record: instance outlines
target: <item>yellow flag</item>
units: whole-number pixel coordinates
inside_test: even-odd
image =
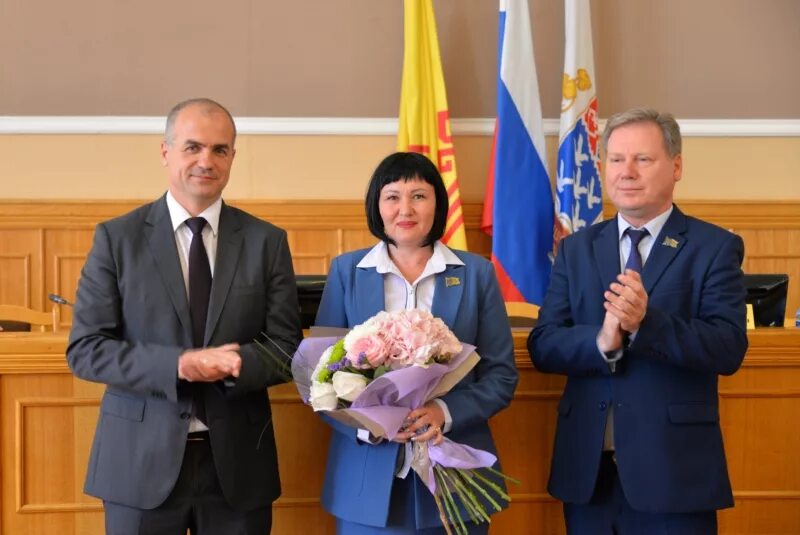
[[[439,169],[448,192],[449,208],[446,228],[442,241],[450,247],[466,250],[467,246],[460,193],[457,178],[448,107],[439,51],[435,19],[431,0],[405,0],[405,14],[404,31],[405,35],[404,60],[398,134],[398,150],[425,154]]]

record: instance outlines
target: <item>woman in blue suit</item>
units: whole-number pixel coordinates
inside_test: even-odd
[[[346,535],[420,533],[428,535],[445,533],[432,495],[408,466],[409,441],[441,441],[443,435],[457,442],[497,454],[487,420],[510,403],[518,379],[509,324],[493,267],[488,261],[478,255],[451,250],[441,243],[448,212],[448,194],[438,170],[425,156],[414,153],[395,153],[384,159],[376,169],[369,184],[365,202],[369,229],[380,241],[375,247],[341,255],[333,260],[316,319],[318,326],[353,328],[382,310],[423,309],[444,320],[460,341],[474,345],[482,360],[448,393],[409,413],[406,431],[399,433],[394,441],[376,440],[365,431],[350,428],[326,418],[335,430],[331,440],[322,496],[323,507],[337,518],[337,533]],[[488,524],[468,524],[471,533],[488,533]],[[462,519],[470,519],[462,510]]]

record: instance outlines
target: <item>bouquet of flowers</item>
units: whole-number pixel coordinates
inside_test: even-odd
[[[374,436],[391,440],[400,432],[410,411],[447,392],[477,364],[479,357],[472,346],[461,343],[444,323],[427,312],[418,310],[404,310],[396,313],[381,312],[350,331],[342,338],[331,337],[305,338],[292,360],[293,376],[302,398],[316,411],[323,411],[329,416],[351,427],[367,429]],[[497,458],[490,453],[445,439],[441,444],[414,442],[411,466],[432,493],[447,533],[467,533],[459,506],[465,510],[473,523],[489,522],[490,518],[485,503],[499,512],[501,500],[511,500],[504,489],[487,475],[511,479],[492,468]]]

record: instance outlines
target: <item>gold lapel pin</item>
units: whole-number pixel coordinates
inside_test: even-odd
[[[455,286],[461,285],[460,284],[460,278],[458,277],[445,277],[445,281],[446,287]]]
[[[677,240],[670,237],[665,237],[664,242],[663,240],[662,245],[667,246],[673,248],[677,248],[679,243]]]

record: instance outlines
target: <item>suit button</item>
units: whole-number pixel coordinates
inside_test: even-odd
[[[190,418],[191,414],[190,412],[183,412],[180,414],[180,418],[185,420]]]
[[[606,410],[607,406],[607,404],[605,401],[601,401],[599,404],[599,409],[602,411]]]

